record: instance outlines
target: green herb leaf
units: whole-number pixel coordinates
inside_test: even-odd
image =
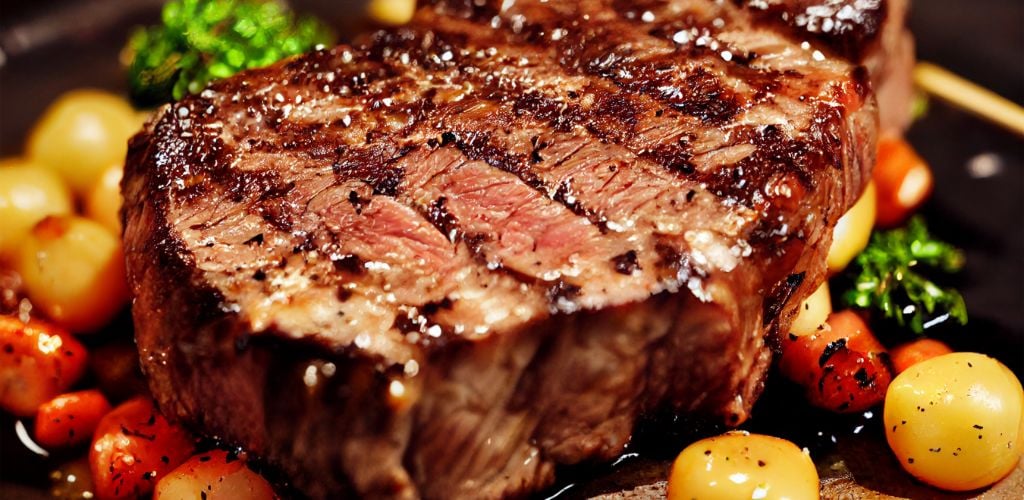
[[[179,99],[188,93],[195,93],[206,87],[211,81],[229,76],[246,69],[268,65],[281,59],[307,51],[318,45],[332,45],[333,37],[326,27],[313,18],[297,16],[275,1],[247,0],[172,0],[165,5],[162,12],[162,24],[137,30],[129,39],[126,48],[131,95],[139,104],[152,105]]]
[[[931,236],[922,217],[913,217],[905,228],[875,233],[868,247],[855,259],[853,268],[856,273],[853,288],[844,294],[844,300],[848,305],[863,308],[874,308],[882,312],[886,318],[894,319],[899,325],[908,327],[915,333],[923,333],[927,318],[945,315],[965,325],[967,321],[967,310],[962,296],[954,289],[940,287],[920,273],[925,268],[948,273],[958,272],[964,265],[963,253],[949,244],[935,239]]]

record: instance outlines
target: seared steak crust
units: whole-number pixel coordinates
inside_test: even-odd
[[[374,497],[503,497],[524,495],[552,483],[555,465],[607,460],[621,453],[640,417],[659,411],[698,413],[735,425],[746,418],[770,358],[764,335],[787,326],[799,301],[821,282],[833,224],[860,194],[873,159],[877,118],[868,70],[845,58],[874,35],[866,31],[837,45],[770,21],[746,2],[684,1],[477,2],[441,0],[421,8],[412,24],[230,78],[164,109],[132,143],[123,184],[126,247],[142,363],[161,408],[199,431],[248,448],[282,467],[301,491],[316,498],[351,493]]]

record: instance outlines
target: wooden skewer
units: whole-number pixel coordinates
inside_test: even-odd
[[[931,63],[922,62],[915,66],[913,73],[915,83],[920,89],[972,114],[1002,126],[1019,135],[1024,136],[1024,108],[1005,98],[958,76],[947,70]]]

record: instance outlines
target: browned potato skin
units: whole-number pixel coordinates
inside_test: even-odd
[[[128,295],[123,249],[120,241],[100,224],[78,216],[50,216],[38,222],[20,249],[16,269],[22,277],[28,298],[53,321],[76,333],[90,333],[106,325],[127,303]]]

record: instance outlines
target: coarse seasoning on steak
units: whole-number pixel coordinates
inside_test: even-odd
[[[822,282],[832,226],[861,193],[870,172],[879,125],[874,91],[883,72],[900,73],[886,62],[886,29],[899,40],[903,5],[878,1],[637,1],[450,0],[426,3],[410,24],[230,78],[164,109],[132,140],[123,184],[126,249],[142,365],[162,411],[203,434],[243,447],[283,469],[293,487],[310,497],[491,498],[524,496],[552,484],[557,465],[608,461],[623,452],[639,420],[657,413],[690,414],[736,426],[748,417],[771,357],[765,338],[787,328],[801,299]]]

